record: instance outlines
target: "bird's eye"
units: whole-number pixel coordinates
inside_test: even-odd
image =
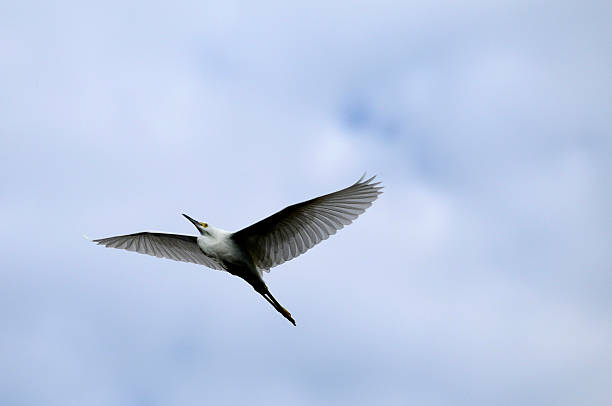
[[[209,225],[207,223],[203,222],[199,224],[203,225],[201,226],[205,228]]]

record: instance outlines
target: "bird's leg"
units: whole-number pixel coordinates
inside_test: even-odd
[[[290,313],[281,305],[280,304],[268,290],[267,294],[270,298],[274,304],[276,309],[295,326],[296,324]]]
[[[286,318],[295,326],[296,324],[290,313],[283,307],[279,304],[266,287],[265,290],[261,291],[257,290],[274,308]]]
[[[259,292],[272,306],[276,308],[276,306],[272,300],[265,295],[267,294]]]

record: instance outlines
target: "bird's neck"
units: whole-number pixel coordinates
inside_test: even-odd
[[[202,235],[206,239],[218,240],[223,239],[229,236],[231,233],[227,231],[217,228],[209,226],[208,226],[204,231]]]

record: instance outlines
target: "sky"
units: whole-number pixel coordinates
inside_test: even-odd
[[[274,2],[34,2],[5,2],[0,13],[0,253],[3,259],[0,274],[0,403],[4,405],[233,405],[237,404],[294,405],[542,405],[612,405],[612,250],[612,160],[611,2],[597,1],[398,2],[384,1]],[[366,171],[384,182],[385,192],[356,222],[305,254],[265,274],[269,289],[298,322],[294,328],[238,277],[201,267],[97,246],[85,239],[152,230],[196,234],[181,212],[227,230],[236,231],[288,205],[350,185]]]

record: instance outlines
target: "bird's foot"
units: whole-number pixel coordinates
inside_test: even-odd
[[[295,321],[292,317],[289,311],[287,311],[284,307],[280,306],[281,311],[280,311],[282,315],[286,318],[295,326],[296,326],[296,322]]]

